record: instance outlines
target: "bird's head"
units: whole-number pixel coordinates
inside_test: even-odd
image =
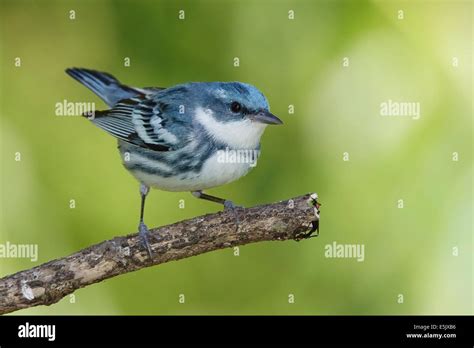
[[[207,93],[207,107],[213,111],[216,119],[223,123],[243,121],[249,121],[256,124],[265,125],[276,125],[284,123],[277,117],[270,113],[267,99],[257,88],[249,84],[238,82],[230,82],[226,83],[219,82],[208,84]]]
[[[267,125],[278,125],[283,123],[281,120],[270,112],[268,102],[264,95],[255,87],[246,83],[236,82],[211,82],[209,83],[197,83],[190,86],[191,88],[195,88],[197,92],[194,99],[194,106],[196,119],[207,131],[211,136],[233,147],[239,148],[245,148],[254,147],[258,145],[260,138]]]

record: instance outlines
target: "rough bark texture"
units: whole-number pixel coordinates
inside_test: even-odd
[[[0,315],[29,307],[52,304],[78,289],[118,275],[138,270],[142,268],[188,257],[219,249],[261,241],[284,240],[299,240],[311,237],[319,226],[319,205],[316,200],[318,196],[309,194],[282,202],[245,209],[238,209],[240,223],[238,230],[233,212],[221,212],[198,217],[170,225],[152,229],[150,241],[154,257],[150,259],[137,234],[114,238],[86,248],[66,257],[54,260],[30,269],[13,274],[0,279]]]

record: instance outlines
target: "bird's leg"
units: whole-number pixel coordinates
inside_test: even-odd
[[[144,223],[144,212],[145,200],[147,195],[149,191],[149,187],[142,183],[140,185],[141,204],[140,217],[140,219],[138,231],[141,238],[143,244],[147,250],[149,256],[152,258],[152,253],[150,245],[148,239],[148,237],[150,233],[147,227]]]
[[[199,199],[207,200],[213,202],[224,205],[224,210],[231,210],[233,213],[235,217],[237,226],[239,226],[240,222],[238,214],[236,210],[237,206],[232,201],[221,198],[203,193],[201,190],[190,192]]]

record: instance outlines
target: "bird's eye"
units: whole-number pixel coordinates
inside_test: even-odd
[[[240,103],[236,102],[232,102],[230,107],[232,112],[237,113],[239,113],[241,111],[242,107]]]

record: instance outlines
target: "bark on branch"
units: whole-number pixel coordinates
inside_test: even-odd
[[[114,238],[86,248],[66,257],[54,260],[0,279],[0,314],[40,305],[49,305],[57,302],[62,298],[80,288],[102,281],[106,279],[154,265],[197,255],[214,250],[263,241],[284,240],[299,240],[315,236],[319,225],[319,205],[316,194],[306,195],[277,203],[238,210],[240,221],[238,230],[232,212],[221,212],[198,217],[151,230],[150,242],[154,257],[150,259],[137,234]]]

